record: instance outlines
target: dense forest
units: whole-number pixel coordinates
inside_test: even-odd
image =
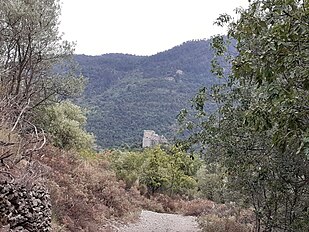
[[[151,56],[137,56],[121,54],[107,54],[100,56],[75,55],[75,59],[79,64],[82,74],[89,80],[83,97],[78,101],[89,110],[88,119],[88,129],[95,134],[98,144],[104,147],[117,147],[121,146],[132,147],[140,147],[142,138],[143,130],[150,129],[164,135],[171,141],[176,134],[176,118],[182,108],[189,107],[191,99],[200,87],[205,86],[209,87],[220,82],[211,72],[211,62],[213,55],[210,44],[210,40],[199,40],[186,42],[167,51]],[[214,109],[210,103],[208,106],[209,110]]]

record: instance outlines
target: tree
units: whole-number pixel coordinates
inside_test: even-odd
[[[201,165],[201,161],[198,159],[193,160],[185,153],[174,148],[164,149],[156,146],[155,148],[147,149],[142,152],[114,152],[111,158],[112,167],[115,171],[118,178],[124,180],[128,189],[134,185],[146,186],[149,194],[154,194],[159,192],[173,195],[177,194],[190,196],[196,189],[197,185],[195,177],[197,172]]]
[[[67,60],[73,51],[73,44],[62,40],[58,30],[60,10],[59,0],[9,0],[0,2],[0,80],[1,96],[13,99],[16,104],[22,105],[28,102],[29,107],[34,107],[48,100],[58,94],[63,95],[67,95],[79,91],[80,87],[81,78],[72,78],[72,74],[68,72],[55,72],[55,65]]]
[[[11,168],[22,159],[29,158],[45,145],[46,139],[44,131],[34,123],[38,107],[48,106],[50,103],[78,93],[81,89],[83,85],[83,78],[75,75],[71,68],[73,64],[67,60],[73,52],[73,44],[62,40],[58,30],[60,10],[60,4],[58,0],[10,0],[6,1],[0,1],[0,113],[1,117],[0,122],[1,145],[0,158],[1,163],[10,163],[10,165],[3,165],[1,169]],[[0,173],[11,173],[5,170]]]
[[[65,101],[53,104],[44,108],[40,110],[37,118],[36,123],[40,128],[44,128],[46,132],[50,135],[53,142],[55,146],[66,149],[74,149],[78,150],[87,149],[91,149],[94,144],[94,137],[90,134],[85,131],[86,117],[86,112],[84,111],[78,106],[69,101]]]
[[[256,231],[307,231],[309,227],[309,171],[309,107],[309,87],[308,83],[309,65],[309,6],[308,1],[296,0],[256,0],[251,2],[248,10],[238,9],[240,16],[238,21],[231,21],[231,17],[227,15],[221,15],[216,23],[223,25],[227,23],[229,30],[227,39],[221,36],[214,38],[213,43],[217,55],[220,56],[232,66],[231,73],[227,73],[222,59],[213,62],[213,70],[220,77],[228,77],[226,85],[216,86],[209,91],[200,91],[193,101],[193,105],[198,111],[197,120],[189,124],[191,133],[186,145],[198,144],[203,150],[209,160],[214,160],[223,164],[227,170],[229,184],[241,193],[246,200],[253,206],[256,214]],[[207,114],[204,110],[205,101],[210,98],[218,103],[219,109],[212,115]],[[237,56],[232,56],[227,48],[233,44],[230,39],[236,40]]]

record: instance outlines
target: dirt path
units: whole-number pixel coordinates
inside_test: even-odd
[[[142,211],[138,222],[126,225],[119,228],[118,232],[201,232],[198,228],[198,224],[195,217],[189,216],[176,215],[176,214],[157,213],[149,211]]]

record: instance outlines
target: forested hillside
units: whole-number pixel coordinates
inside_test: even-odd
[[[108,54],[97,56],[76,55],[75,58],[79,64],[83,75],[89,80],[83,97],[79,99],[81,104],[85,106],[89,109],[88,123],[88,130],[94,133],[97,139],[97,143],[102,147],[133,146],[140,146],[143,132],[146,129],[151,129],[166,136],[171,140],[175,134],[175,127],[176,117],[180,110],[189,104],[189,101],[201,86],[208,86],[218,82],[211,73],[211,64],[212,54],[209,40],[199,40],[186,42],[167,51],[151,56],[138,56],[123,54]]]

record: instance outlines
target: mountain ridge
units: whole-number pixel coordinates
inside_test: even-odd
[[[201,86],[210,86],[218,81],[211,72],[211,65],[212,53],[209,40],[200,40],[196,41],[189,41],[165,51],[149,56],[140,56],[118,53],[111,53],[98,56],[75,55],[75,59],[79,65],[84,76],[88,78],[89,82],[82,97],[78,102],[90,110],[87,129],[95,134],[97,138],[97,142],[102,148],[125,146],[132,147],[140,147],[142,139],[143,130],[148,129],[154,130],[160,134],[165,135],[170,141],[175,135],[176,127],[176,117],[181,109],[189,106],[189,101]]]

